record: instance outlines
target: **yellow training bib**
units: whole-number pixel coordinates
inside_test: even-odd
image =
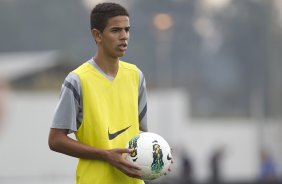
[[[81,142],[87,145],[101,149],[124,148],[126,144],[131,138],[139,133],[138,106],[139,73],[136,66],[125,62],[119,61],[119,67],[118,72],[114,80],[111,81],[102,74],[94,67],[89,63],[86,62],[75,70],[73,72],[78,75],[81,81],[83,104],[83,120],[76,134],[76,138]],[[108,163],[100,160],[95,160],[79,159],[76,176],[76,184],[143,184],[143,181],[129,177]]]

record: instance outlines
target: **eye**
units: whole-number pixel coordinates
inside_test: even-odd
[[[130,31],[130,27],[126,27],[128,28],[125,28],[125,31],[128,33]]]
[[[113,28],[111,31],[115,33],[120,31],[121,30],[117,28]]]

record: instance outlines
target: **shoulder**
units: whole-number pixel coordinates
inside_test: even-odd
[[[142,71],[134,64],[129,63],[122,61],[120,61],[120,66],[126,69],[131,70],[137,72],[138,72],[139,78],[141,83],[145,78]]]
[[[65,86],[69,88],[73,88],[78,89],[80,87],[81,83],[79,76],[75,73],[74,72],[70,72],[65,79],[64,83],[64,87]]]
[[[91,64],[90,66],[89,62],[84,62],[84,63],[72,71],[72,73],[74,73],[79,76],[85,74],[83,73],[87,73],[90,69],[91,71]]]
[[[145,78],[142,71],[138,68],[137,67],[139,74],[139,76],[141,81],[145,79]]]
[[[80,82],[80,78],[79,77],[76,73],[72,72],[70,72],[65,79],[65,81],[67,81],[71,83],[79,83]]]
[[[64,82],[63,85],[63,91],[66,90],[71,91],[77,100],[81,99],[80,98],[81,90],[81,83],[80,79],[78,75],[72,72],[70,73],[69,73],[67,77],[66,77]]]
[[[122,68],[135,71],[138,71],[138,69],[136,65],[135,64],[127,63],[129,62],[119,61],[120,63],[119,67],[120,66]]]

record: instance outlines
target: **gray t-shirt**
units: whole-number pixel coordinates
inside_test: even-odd
[[[70,133],[76,132],[80,126],[83,118],[83,109],[82,111],[83,105],[82,92],[80,78],[76,74],[71,72],[66,78],[62,86],[59,101],[56,107],[51,128],[64,129],[68,129]],[[147,95],[146,84],[145,79],[142,72],[139,69],[139,83],[138,100],[139,122],[139,129],[142,131],[147,131]],[[97,64],[91,58],[88,62],[99,71],[106,77],[110,80],[113,80],[114,78],[105,74]]]

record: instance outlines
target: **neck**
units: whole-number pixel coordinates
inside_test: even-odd
[[[100,57],[97,53],[93,58],[94,62],[99,66],[104,73],[112,77],[115,77],[118,71],[119,61],[119,59],[117,58],[110,58]]]

